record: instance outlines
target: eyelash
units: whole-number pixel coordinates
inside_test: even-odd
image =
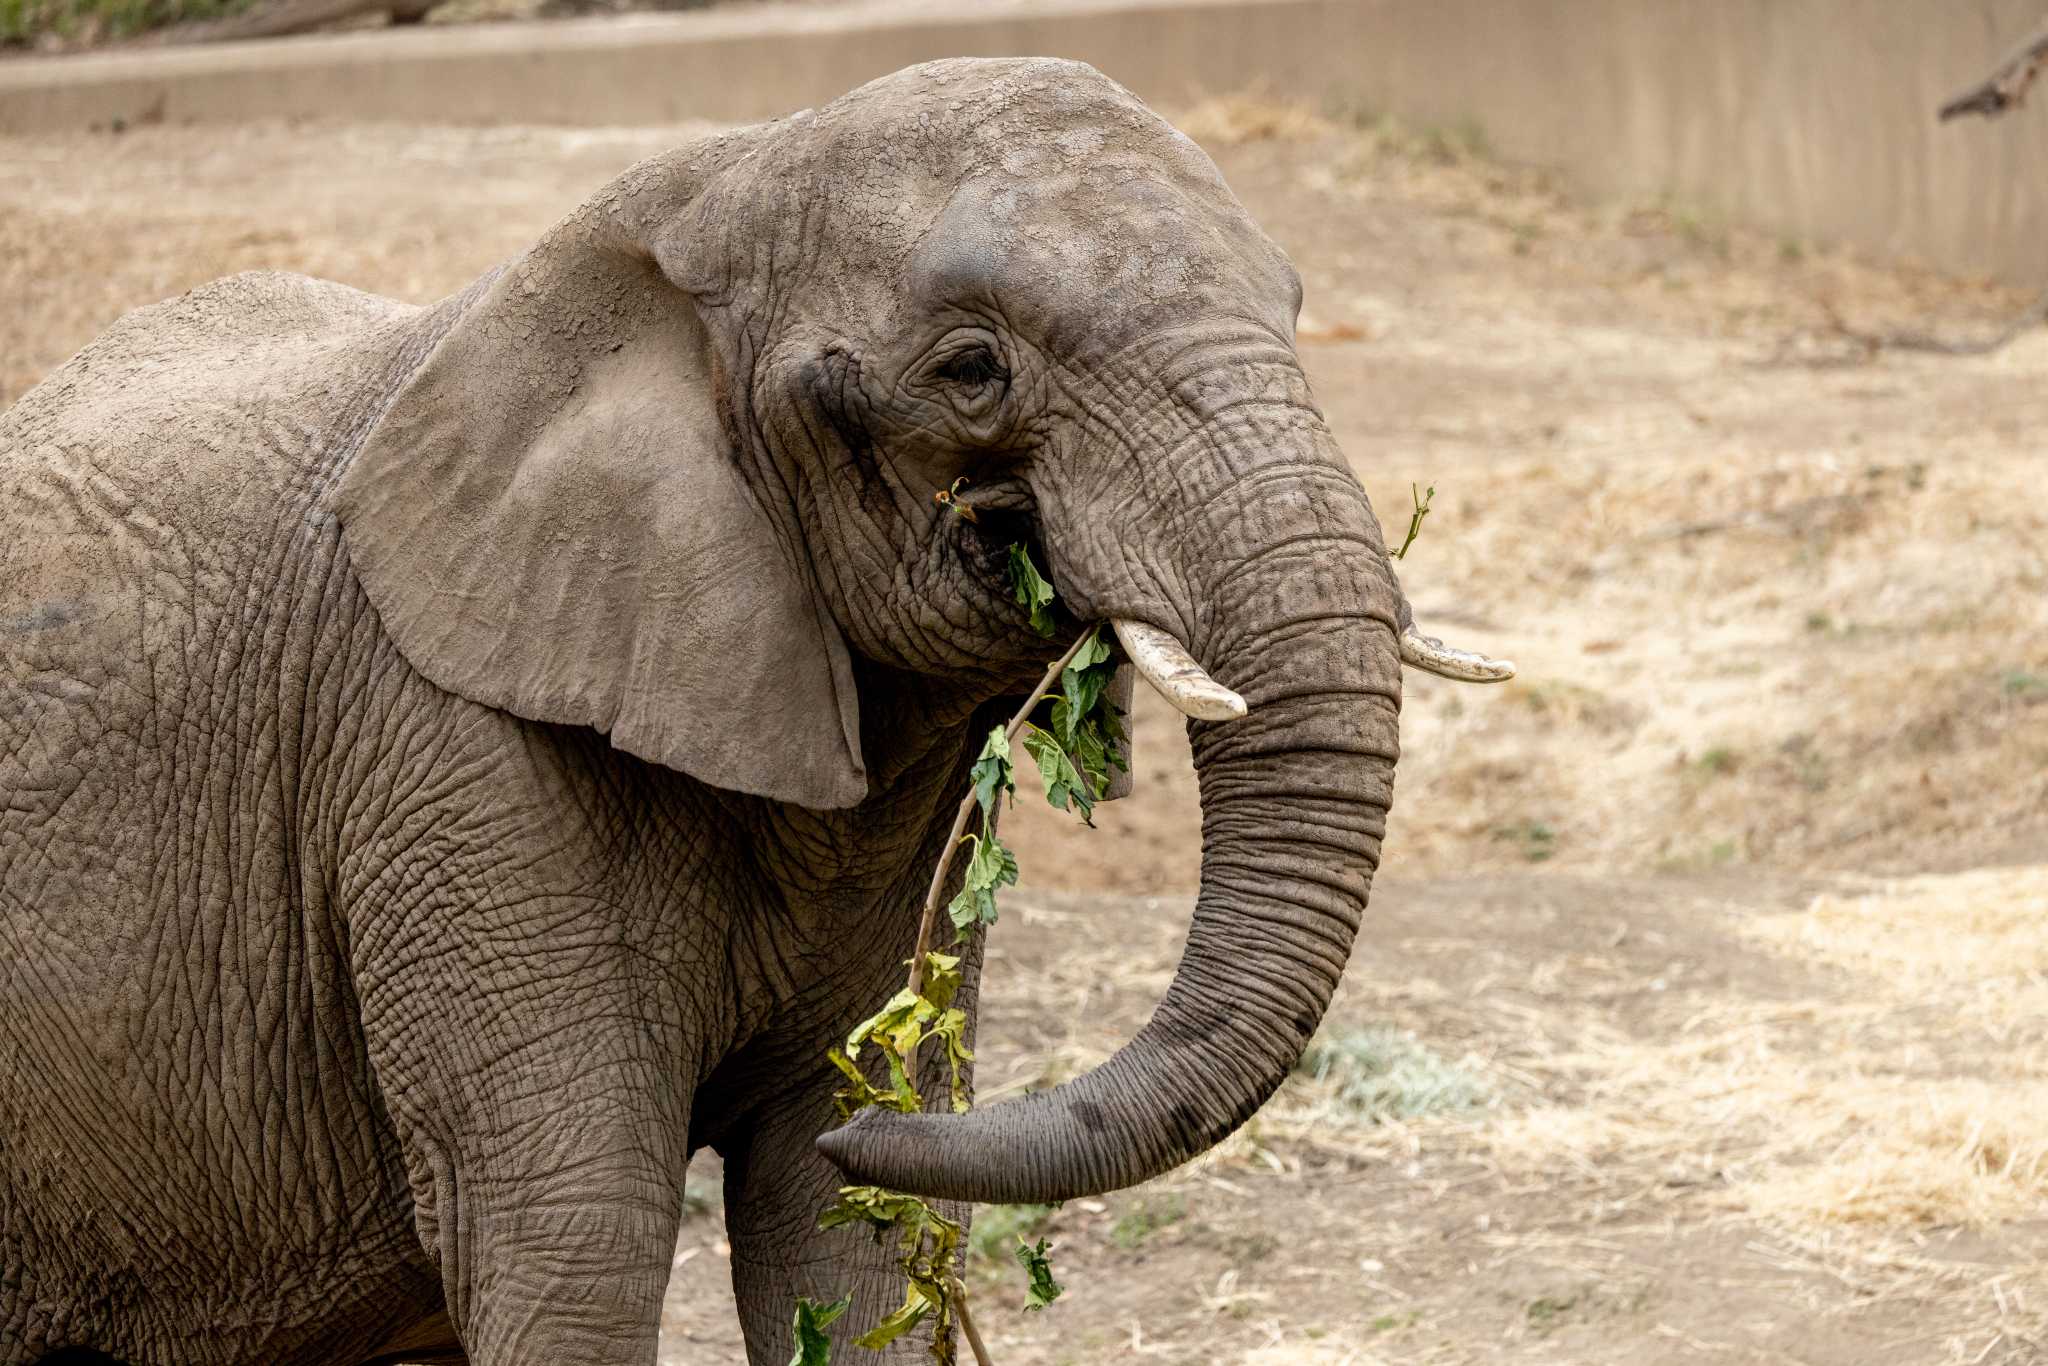
[[[957,354],[947,360],[936,372],[940,378],[962,385],[978,387],[994,382],[1008,381],[1008,374],[993,353],[984,347],[973,347]]]

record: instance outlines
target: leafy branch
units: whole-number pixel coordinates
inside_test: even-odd
[[[970,1108],[962,1067],[971,1062],[964,1012],[952,1004],[961,984],[960,959],[932,949],[944,887],[963,847],[971,851],[960,891],[945,904],[957,944],[996,919],[996,893],[1018,881],[1018,861],[995,833],[1002,794],[1015,794],[1016,749],[1021,747],[1037,767],[1047,802],[1092,824],[1092,811],[1114,768],[1125,765],[1118,746],[1125,733],[1107,690],[1115,668],[1113,650],[1097,625],[1084,632],[1051,666],[1007,724],[991,728],[977,756],[924,901],[907,984],[879,1011],[860,1023],[827,1057],[846,1080],[833,1097],[842,1122],[871,1105],[911,1114],[924,1109],[914,1078],[916,1051],[931,1039],[946,1051],[952,1108],[957,1114]],[[956,1322],[980,1366],[991,1364],[970,1312],[965,1287],[954,1271],[962,1228],[915,1196],[871,1186],[847,1186],[821,1216],[818,1227],[868,1226],[880,1242],[893,1234],[906,1289],[904,1303],[854,1343],[879,1350],[929,1319],[933,1328],[931,1354],[939,1366],[955,1363],[950,1330]],[[790,1366],[830,1366],[830,1326],[850,1305],[850,1297],[826,1304],[799,1297],[795,1317],[796,1354]],[[1040,635],[1054,635],[1054,592],[1021,544],[1008,552],[1012,591]],[[1024,1243],[1012,1250],[1027,1278],[1027,1311],[1042,1309],[1063,1292],[1052,1272],[1048,1242]],[[887,1067],[887,1085],[871,1082],[857,1061],[868,1046],[878,1050]],[[971,517],[972,509],[944,491],[938,501]],[[1044,725],[1033,716],[1051,698]],[[979,812],[979,830],[967,828]]]
[[[1008,723],[991,729],[970,773],[970,789],[959,805],[924,902],[908,990],[916,995],[923,985],[923,965],[931,947],[941,897],[954,861],[964,844],[973,850],[963,888],[947,906],[959,941],[977,925],[994,923],[996,891],[1017,881],[1019,870],[1013,854],[995,835],[994,819],[1002,792],[1015,793],[1015,748],[1020,744],[1038,767],[1048,803],[1059,810],[1072,810],[1091,825],[1094,801],[1107,784],[1108,767],[1124,765],[1116,744],[1125,736],[1106,691],[1114,672],[1113,651],[1096,626],[1084,633],[1049,669]],[[1033,714],[1058,684],[1060,692],[1052,704],[1048,728],[1034,723]],[[982,818],[979,833],[969,833],[968,826],[978,810]]]

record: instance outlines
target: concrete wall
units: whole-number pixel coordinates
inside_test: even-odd
[[[1175,99],[1201,89],[1233,90],[1256,78],[1289,89],[1306,75],[1328,76],[1330,43],[1350,42],[1356,14],[1343,0],[1063,0],[1025,5],[994,5],[968,0],[948,9],[894,7],[884,4],[765,6],[540,24],[467,25],[368,31],[268,42],[0,63],[0,133],[105,125],[111,117],[207,120],[273,115],[608,125],[703,119],[753,121],[812,106],[905,65],[942,56],[1054,55],[1090,61],[1153,99]]]
[[[0,133],[28,133],[158,119],[177,121],[287,116],[600,124],[764,118],[821,102],[873,76],[934,56],[1044,54],[1086,59],[1157,103],[1257,85],[1274,94],[1338,99],[1424,123],[1478,123],[1503,156],[1555,168],[1597,195],[1669,195],[1792,238],[1843,242],[1964,272],[2048,287],[2048,109],[2022,111],[1997,123],[1934,124],[1940,99],[1976,79],[2048,9],[2042,0],[1070,0],[977,7],[968,0],[946,11],[873,5],[753,8],[552,24],[432,27],[159,52],[0,62]]]
[[[1360,17],[1350,76],[1361,95],[1420,121],[1478,120],[1501,155],[1559,169],[1596,194],[1668,193],[1787,237],[1851,243],[1888,255],[2048,288],[2048,84],[2039,105],[1999,119],[1937,125],[1934,111],[1945,98],[1977,80],[2048,14],[2045,0],[1368,0]]]

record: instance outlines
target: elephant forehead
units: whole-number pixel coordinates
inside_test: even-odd
[[[908,297],[930,305],[980,298],[994,299],[1012,322],[1052,342],[1076,332],[1134,334],[1215,314],[1257,318],[1282,331],[1289,326],[1298,287],[1292,267],[1221,186],[1187,182],[1145,158],[1118,157],[1109,164],[1057,165],[1038,177],[981,176],[960,187],[920,240],[909,261]]]
[[[1135,96],[1085,63],[1053,58],[954,58],[914,65],[875,80],[833,101],[818,112],[820,124],[857,130],[866,126],[898,142],[923,135],[940,137],[957,146],[969,139],[984,148],[1015,140],[1020,132],[1057,132],[1090,124],[1130,126],[1150,116]]]

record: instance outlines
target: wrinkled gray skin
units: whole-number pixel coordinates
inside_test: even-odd
[[[725,1154],[734,1277],[752,1361],[782,1366],[793,1295],[860,1295],[845,1327],[865,1328],[901,1295],[884,1248],[813,1224],[841,1172],[955,1200],[1050,1201],[1137,1183],[1230,1134],[1276,1087],[1319,1022],[1364,911],[1397,759],[1399,593],[1373,516],[1311,399],[1291,344],[1298,280],[1194,146],[1086,66],[961,60],[899,72],[817,112],[698,143],[632,169],[508,268],[425,310],[299,277],[243,275],[129,316],[0,419],[0,1364],[83,1347],[139,1364],[461,1359],[485,1363],[651,1363],[690,1150]],[[1252,708],[1243,722],[1190,725],[1204,808],[1203,886],[1181,969],[1150,1025],[1107,1065],[1048,1093],[955,1117],[874,1114],[830,1136],[825,1046],[897,988],[927,876],[978,740],[1058,647],[1032,635],[1002,584],[1002,546],[1028,533],[1078,624],[1119,615],[1169,629]],[[965,474],[985,511],[974,526],[930,495]]]

